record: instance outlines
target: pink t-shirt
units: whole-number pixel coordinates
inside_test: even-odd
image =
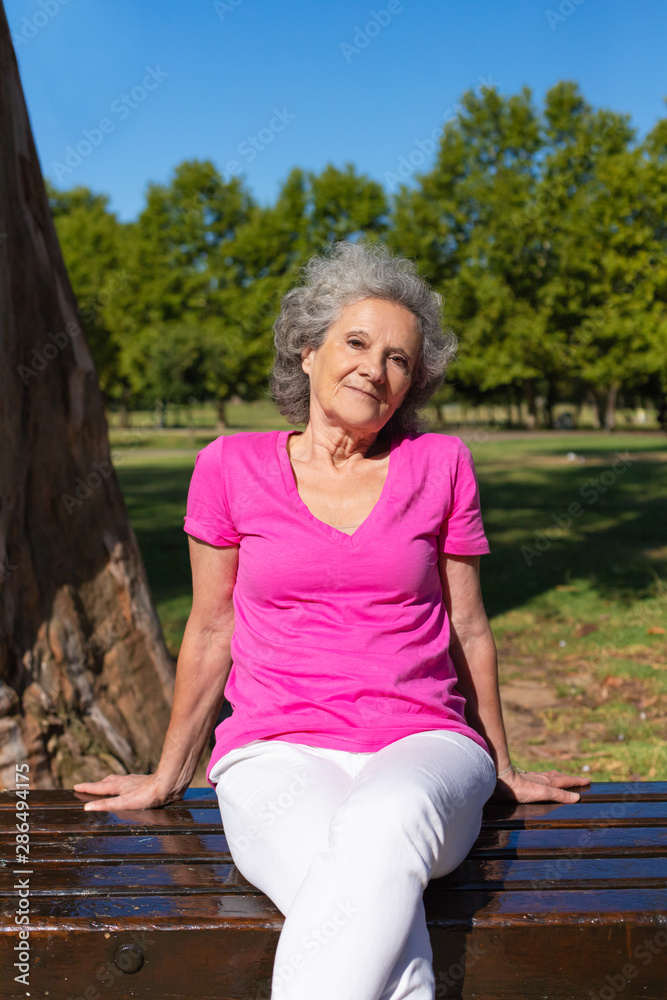
[[[316,519],[299,496],[285,443],[291,431],[243,432],[218,437],[197,454],[188,495],[184,531],[215,546],[239,544],[238,574],[233,593],[235,626],[231,642],[232,666],[224,693],[234,712],[215,728],[216,742],[207,770],[207,779],[214,764],[229,751],[255,739],[270,738],[329,748],[371,752],[410,734],[438,728],[464,734],[489,752],[484,738],[465,723],[464,697],[452,691],[458,679],[448,651],[450,634],[438,568],[438,552],[466,555],[489,553],[480,513],[478,487],[470,451],[459,438],[432,432],[407,436],[392,443],[386,482],[374,509],[353,534],[346,534]]]

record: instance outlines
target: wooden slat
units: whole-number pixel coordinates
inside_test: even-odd
[[[573,859],[555,857],[537,861],[521,859],[503,860],[466,860],[454,871],[441,879],[433,880],[439,891],[460,891],[464,889],[507,891],[557,889],[584,889],[596,893],[601,901],[600,905],[614,905],[613,898],[617,890],[634,888],[638,890],[667,888],[667,856],[657,858],[601,858]]]
[[[160,862],[144,864],[125,863],[89,864],[64,867],[44,866],[30,879],[30,894],[31,900],[39,896],[135,896],[139,894],[210,894],[214,892],[226,895],[238,892],[249,893],[260,892],[242,878],[231,860],[214,864],[209,862],[186,863],[182,859],[173,863]],[[3,890],[0,895],[12,895],[8,890]]]
[[[29,809],[30,837],[34,834],[53,834],[61,833],[72,834],[95,831],[111,834],[115,832],[125,834],[130,830],[134,833],[146,833],[158,830],[162,833],[180,833],[192,830],[198,833],[219,833],[222,823],[219,809],[194,806],[190,808],[183,806],[178,809],[129,810],[116,813],[103,811],[85,812],[82,805],[76,809],[38,807]],[[16,816],[5,811],[0,816],[0,834],[15,830]]]
[[[622,801],[626,800],[645,801],[667,801],[667,782],[656,781],[644,782],[593,782],[589,787],[582,790],[574,789],[581,792],[581,802],[598,801]],[[84,795],[71,789],[46,790],[42,789],[30,789],[27,803],[45,808],[60,808],[70,805],[77,806],[100,797],[93,795]],[[215,789],[208,786],[188,788],[181,799],[160,808],[163,810],[169,810],[196,803],[203,807],[208,806],[216,809],[218,805]],[[16,793],[12,791],[0,791],[0,810],[5,809],[11,810],[17,801]]]
[[[446,891],[459,893],[471,890],[508,891],[584,889],[597,892],[601,907],[615,906],[614,897],[619,890],[634,888],[638,891],[667,888],[667,857],[659,858],[616,858],[572,860],[554,858],[547,861],[507,860],[467,860],[451,873],[432,882],[438,893]],[[180,860],[168,863],[161,859],[153,862],[88,864],[73,866],[43,865],[30,879],[31,898],[42,896],[134,896],[138,894],[208,894],[253,893],[258,891],[240,875],[231,859],[215,863]],[[13,897],[9,883],[0,896]]]
[[[485,806],[481,834],[463,864],[444,878],[432,880],[423,894],[433,949],[438,1000],[576,1000],[617,995],[620,1000],[665,1000],[667,971],[667,782],[593,784],[575,804],[539,803],[524,805],[490,801]],[[230,857],[213,788],[187,790],[183,800],[160,809],[118,813],[84,813],[84,797],[70,791],[30,793],[31,995],[74,1000],[97,988],[100,996],[159,1000],[269,1000],[273,956],[284,918],[271,901],[239,874]],[[17,896],[12,892],[16,796],[0,795],[0,856],[8,860],[0,903],[0,959],[3,969],[12,968]],[[135,975],[125,975],[112,962],[117,945],[140,939],[146,962]],[[0,999],[26,995],[6,975],[0,982]],[[622,971],[631,962],[635,976],[625,980]]]
[[[667,852],[667,827],[613,827],[602,824],[581,829],[571,828],[562,828],[495,829],[488,827],[482,830],[470,853],[471,857],[573,857],[590,855],[599,857],[610,856],[664,856]]]
[[[424,898],[430,909],[430,920],[460,928],[481,924],[488,926],[522,926],[528,921],[562,924],[573,921],[581,925],[589,922],[611,924],[620,921],[649,926],[663,926],[667,905],[667,888],[641,890],[627,889],[609,890],[614,902],[600,908],[600,897],[605,894],[579,890],[544,889],[539,892],[528,891],[466,890],[459,892],[441,891],[435,879],[426,889]],[[31,896],[31,928],[51,926],[59,932],[59,921],[63,921],[63,929],[95,919],[96,925],[110,928],[162,926],[166,928],[180,926],[225,926],[233,919],[259,920],[276,919],[282,923],[282,915],[268,898],[257,891],[221,895],[219,890],[195,894],[171,888],[169,893],[155,894],[137,892],[133,895],[52,894]],[[0,900],[4,917],[15,911],[17,898],[6,896]],[[13,935],[16,929],[8,924],[1,928]]]
[[[48,863],[59,864],[105,861],[116,862],[127,860],[160,859],[167,862],[183,859],[213,861],[229,858],[227,842],[221,824],[216,834],[205,834],[192,832],[184,834],[128,834],[124,833],[114,836],[100,835],[91,831],[54,837],[49,834],[31,836],[30,866]],[[7,857],[14,853],[13,837],[0,837],[0,857]]]
[[[484,806],[482,829],[559,828],[577,828],[600,825],[611,827],[667,826],[667,801],[654,801],[594,802],[580,802],[568,804],[548,803],[517,804],[489,802]],[[88,832],[92,830],[107,834],[132,832],[138,834],[159,831],[166,833],[181,833],[194,830],[199,833],[215,833],[220,831],[221,821],[219,809],[196,805],[183,806],[177,808],[115,812],[85,812],[82,806],[75,808],[46,808],[41,806],[31,807],[28,813],[31,834],[47,834]],[[0,835],[15,830],[15,814],[5,810],[0,815]]]
[[[38,805],[44,808],[61,808],[71,805],[82,805],[86,802],[100,798],[100,796],[76,792],[72,789],[29,789],[27,800],[30,805]],[[218,802],[215,790],[209,786],[188,788],[180,799],[159,808],[164,809],[170,809],[184,804],[191,805],[195,803],[202,806],[209,806],[217,808]],[[4,790],[0,792],[0,809],[10,809],[15,805],[17,798],[16,792]]]
[[[510,829],[521,827],[579,827],[591,824],[614,826],[656,826],[667,825],[667,801],[660,800],[639,802],[629,800],[565,803],[543,803],[515,804],[490,801],[485,805],[482,826]]]
[[[609,827],[603,826],[580,829],[549,829],[483,830],[468,856],[472,858],[521,858],[542,859],[588,857],[664,857],[667,853],[667,827]],[[192,861],[210,861],[229,860],[228,845],[221,825],[217,834],[204,834],[194,831],[176,834],[129,834],[125,831],[112,837],[90,831],[63,835],[40,834],[30,838],[33,850],[30,865],[67,863],[137,861],[160,860],[171,863],[185,857]],[[0,838],[0,858],[13,854],[14,844],[12,835]]]

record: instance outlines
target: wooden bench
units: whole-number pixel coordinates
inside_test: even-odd
[[[82,811],[86,797],[69,790],[29,792],[29,863],[16,862],[16,793],[0,793],[3,882],[0,948],[3,973],[0,996],[67,1000],[140,997],[144,1000],[268,1000],[274,953],[284,918],[270,900],[240,877],[229,855],[213,788],[190,788],[182,801],[160,809],[120,814]],[[638,783],[594,783],[576,804],[515,805],[490,800],[486,805],[481,833],[467,859],[451,874],[430,883],[424,895],[433,948],[438,1000],[451,997],[485,1000],[665,999],[667,995],[667,781]],[[14,981],[21,942],[14,917],[22,904],[16,886],[23,884],[29,906],[29,986]]]

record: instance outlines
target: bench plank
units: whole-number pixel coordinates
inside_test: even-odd
[[[468,857],[499,858],[551,858],[558,851],[558,858],[591,857],[664,857],[667,833],[664,827],[610,827],[602,825],[598,828],[576,829],[521,829],[506,831],[482,830]],[[57,836],[47,834],[34,835],[31,839],[35,845],[35,862],[57,861],[63,863],[133,861],[160,858],[167,862],[183,857],[191,861],[206,861],[231,860],[224,832],[213,834],[188,833],[172,834],[167,837],[123,832],[113,836],[88,832]],[[6,857],[13,849],[13,836],[0,836],[0,855]]]
[[[12,968],[17,895],[12,888],[15,870],[30,870],[31,994],[63,1000],[89,998],[141,996],[147,1000],[269,1000],[273,956],[284,918],[271,900],[244,879],[231,860],[213,788],[189,789],[181,801],[160,809],[122,813],[85,813],[81,805],[90,798],[68,790],[29,792],[30,862],[26,866],[14,864],[15,795],[0,793],[0,847],[7,871],[0,897],[0,958],[5,969]],[[433,947],[438,1000],[456,996],[462,1000],[574,1000],[615,990],[623,1000],[664,1000],[667,977],[667,782],[593,784],[575,804],[540,803],[523,805],[491,801],[486,804],[479,838],[462,864],[444,878],[432,880],[423,895]],[[0,986],[0,1000],[26,995],[24,988],[5,976]],[[137,971],[122,971],[127,961],[139,963]]]
[[[667,799],[662,801],[588,802],[583,799],[575,803],[561,804],[538,803],[513,806],[509,803],[488,803],[484,808],[482,831],[490,827],[496,830],[578,828],[603,824],[610,827],[667,826]],[[128,811],[116,813],[97,812],[85,813],[81,804],[61,808],[30,807],[29,816],[31,835],[88,832],[92,830],[105,834],[126,833],[129,826],[137,834],[154,833],[158,827],[163,834],[182,833],[191,830],[197,834],[220,832],[221,818],[217,805]],[[14,828],[15,817],[9,810],[0,812],[0,835]]]
[[[639,893],[651,889],[667,889],[667,858],[546,859],[539,861],[513,860],[467,860],[453,872],[437,880],[438,891],[452,893],[467,890],[513,891],[534,889],[603,890],[614,893],[621,889],[636,889]],[[211,886],[224,886],[225,894],[252,893],[254,888],[240,874],[231,860],[215,863],[174,860],[166,863],[164,858],[146,859],[141,863],[111,862],[62,867],[56,864],[40,864],[39,878],[31,887],[31,898],[56,895],[77,896],[133,896],[137,894],[211,894]]]
[[[667,798],[667,781],[651,781],[649,782],[600,782],[592,783],[585,793],[586,801],[596,801],[605,799],[611,801],[635,798],[642,801],[663,800]],[[56,809],[65,805],[83,803],[96,797],[77,793],[70,789],[30,789],[30,803]],[[217,806],[216,790],[208,786],[188,788],[184,793],[182,799],[166,805],[164,809],[180,808],[184,802],[190,804],[194,802],[208,803]],[[14,801],[13,793],[6,790],[0,790],[0,809],[12,809]]]

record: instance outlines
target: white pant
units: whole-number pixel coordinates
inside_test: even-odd
[[[407,736],[371,753],[327,749],[273,739],[253,741],[226,754],[211,770],[230,853],[239,872],[273,901],[285,917],[275,956],[270,1000],[435,1000],[433,957],[422,896],[429,879],[447,874],[464,860],[479,834],[483,807],[496,787],[496,772],[492,758],[470,738],[442,729]]]

